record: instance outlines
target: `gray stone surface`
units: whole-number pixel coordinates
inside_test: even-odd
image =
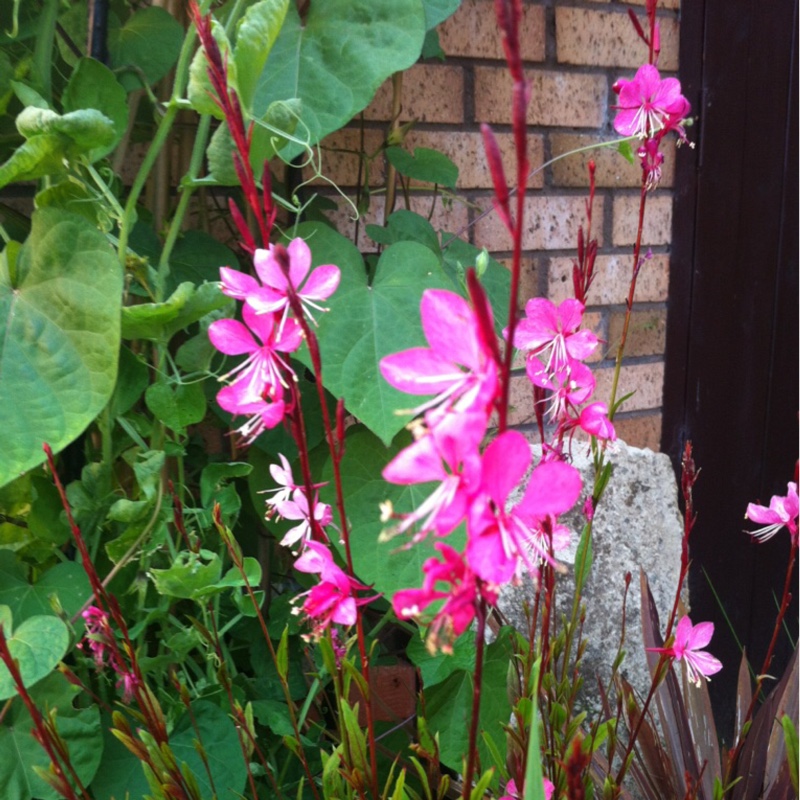
[[[632,574],[627,606],[625,658],[620,671],[639,693],[646,693],[650,685],[643,647],[640,622],[640,567],[647,573],[663,626],[672,607],[680,570],[682,522],[678,506],[677,482],[668,455],[631,447],[619,440],[609,452],[614,471],[594,520],[592,573],[583,592],[587,610],[584,631],[588,644],[583,664],[584,688],[583,704],[589,710],[599,710],[595,674],[607,683],[620,638],[621,613],[626,571]],[[585,488],[575,510],[560,520],[572,530],[571,547],[558,558],[567,568],[567,573],[557,576],[557,615],[570,614],[574,595],[574,567],[575,552],[584,521],[582,508],[593,482],[593,468],[584,443],[573,444],[573,463],[582,473]],[[501,594],[498,606],[510,622],[522,630],[527,630],[522,603],[532,598],[532,583],[528,580],[518,587],[506,587]],[[534,463],[538,462],[540,449],[534,447]]]

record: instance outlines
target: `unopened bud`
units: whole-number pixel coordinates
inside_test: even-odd
[[[475,268],[476,274],[479,279],[483,277],[489,265],[489,255],[487,250],[484,247],[481,252],[477,257],[475,263]]]

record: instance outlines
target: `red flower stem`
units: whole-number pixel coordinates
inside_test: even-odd
[[[17,663],[10,652],[2,625],[0,625],[0,658],[8,669],[19,695],[27,709],[33,721],[37,734],[37,739],[45,751],[60,782],[67,800],[77,800],[77,796],[67,780],[63,769],[56,755],[48,728],[41,714],[24,686]],[[78,780],[77,784],[83,798],[89,799],[85,789]]]
[[[770,667],[785,614],[791,601],[791,595],[790,591],[792,579],[798,548],[797,542],[793,542],[791,548],[786,574],[781,605],[776,620],[770,643],[760,671],[756,678],[756,682],[747,711],[743,719],[742,726],[746,724],[752,717],[759,698],[764,680],[768,677],[767,672]],[[729,756],[725,784],[728,785],[733,776],[734,769],[746,737],[739,737],[735,746]]]
[[[479,720],[483,663],[486,619],[486,602],[482,597],[478,603],[476,611],[476,644],[475,667],[473,678],[473,693],[467,755],[467,764],[462,787],[462,799],[466,800],[470,797],[477,757],[477,732],[479,725]]]
[[[290,278],[288,254],[283,246],[275,245],[275,256],[286,278],[289,303],[295,317],[301,326],[311,359],[323,419],[323,423],[334,474],[334,483],[341,536],[344,544],[347,570],[350,577],[355,578],[341,475],[341,461],[343,453],[343,442],[336,443],[334,431],[325,396],[321,357],[318,340],[305,315],[299,298]],[[377,767],[377,753],[371,697],[365,697],[365,710],[368,731],[372,789],[374,798],[380,797]],[[357,606],[356,627],[358,645],[362,671],[369,694],[369,660],[360,606]],[[307,494],[309,501],[311,508],[311,494]],[[302,411],[298,403],[299,413],[302,417]]]
[[[640,259],[642,237],[647,194],[646,181],[646,176],[643,172],[639,209],[637,233],[633,253],[633,267],[628,296],[626,300],[626,310],[620,342],[617,353],[611,393],[609,403],[609,420],[613,421],[616,411],[615,404],[623,357],[631,318],[637,280],[641,264]]]

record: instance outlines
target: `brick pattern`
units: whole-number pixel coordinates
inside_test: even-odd
[[[532,95],[528,113],[531,174],[525,208],[520,309],[531,296],[545,296],[557,304],[572,295],[572,267],[578,227],[584,223],[589,160],[594,160],[597,190],[592,234],[601,245],[585,321],[604,342],[593,357],[600,400],[609,395],[615,356],[622,330],[631,275],[642,168],[625,160],[614,146],[596,148],[562,158],[563,153],[613,140],[614,80],[632,75],[647,55],[627,16],[630,7],[644,20],[644,0],[530,0],[523,4],[521,47]],[[427,215],[434,203],[431,221],[436,229],[462,231],[475,245],[487,247],[500,262],[510,266],[510,236],[491,210],[492,182],[484,157],[480,123],[492,124],[510,183],[513,178],[514,144],[511,129],[511,81],[505,66],[501,38],[496,25],[493,0],[464,0],[459,10],[438,29],[446,60],[421,62],[403,75],[399,119],[392,120],[393,84],[387,80],[361,118],[321,143],[322,173],[353,197],[361,141],[372,158],[361,164],[363,191],[372,192],[367,212],[357,225],[351,209],[340,198],[332,217],[342,233],[355,237],[362,251],[379,249],[364,231],[367,223],[381,224],[384,218],[386,165],[381,150],[387,139],[401,136],[405,149],[433,148],[447,155],[459,168],[456,195],[445,192],[445,202],[432,199],[430,185],[410,183],[410,208]],[[619,435],[633,445],[659,448],[664,353],[675,144],[667,143],[660,187],[648,195],[643,244],[650,254],[640,270],[618,395],[635,392],[616,418]],[[663,74],[674,74],[678,67],[679,0],[660,0],[661,53],[659,66]],[[530,387],[524,374],[524,360],[517,357],[511,389],[511,422],[529,431],[533,420]],[[398,186],[396,209],[407,202]],[[317,180],[320,192],[334,194]]]

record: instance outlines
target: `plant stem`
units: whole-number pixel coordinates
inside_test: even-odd
[[[463,782],[462,795],[463,800],[468,800],[471,791],[477,755],[477,734],[479,722],[483,661],[485,637],[486,615],[486,601],[481,597],[476,610],[476,645],[475,668],[473,678],[473,693],[467,755],[467,764]]]

